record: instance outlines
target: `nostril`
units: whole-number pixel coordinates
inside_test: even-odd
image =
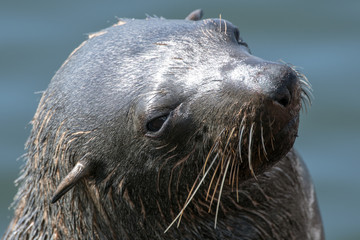
[[[268,62],[266,63],[258,64],[260,69],[256,83],[256,87],[260,90],[261,96],[265,97],[266,101],[271,104],[275,104],[280,107],[288,109],[286,110],[291,110],[293,107],[298,106],[300,94],[301,89],[300,80],[297,73],[290,67],[282,64]]]
[[[290,103],[289,98],[285,97],[281,99],[277,102],[280,104],[285,107],[287,107],[289,104]]]
[[[298,79],[296,74],[290,67],[284,66],[279,70],[279,76],[278,78],[274,80],[274,85],[276,86],[271,95],[273,101],[280,105],[284,107],[288,107],[291,104],[294,92],[297,85]]]
[[[289,106],[291,101],[291,95],[289,90],[287,89],[289,88],[284,87],[281,91],[277,91],[276,95],[274,97],[273,95],[273,100],[277,103],[285,107]]]

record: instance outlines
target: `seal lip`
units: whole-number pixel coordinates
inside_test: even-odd
[[[296,125],[299,121],[299,119],[300,115],[298,113],[297,115],[290,119],[276,134],[276,136],[282,137],[286,137],[286,136],[290,137],[297,137],[298,127],[296,127]],[[285,136],[283,135],[287,135]],[[292,136],[293,135],[295,136]]]

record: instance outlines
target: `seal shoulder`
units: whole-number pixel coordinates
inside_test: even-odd
[[[298,175],[297,175],[304,195],[303,202],[304,207],[303,209],[307,216],[307,232],[309,239],[324,239],[324,234],[321,216],[319,207],[317,201],[315,190],[310,173],[305,163],[295,149],[288,154],[288,158],[293,160],[293,163]]]
[[[298,239],[324,239],[322,222],[314,186],[310,175],[305,163],[295,149],[292,149],[287,155],[272,168],[262,174],[259,180],[260,185],[266,193],[271,196],[270,202],[274,209],[269,209],[268,212],[272,216],[277,216],[283,218],[289,218],[289,222],[295,223],[290,233],[296,235]],[[278,205],[282,206],[280,209]]]

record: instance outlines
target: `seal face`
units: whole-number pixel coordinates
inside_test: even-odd
[[[238,28],[226,20],[210,19],[199,21],[202,12],[194,12],[185,20],[169,20],[153,18],[142,20],[123,20],[111,27],[93,35],[72,53],[53,78],[41,101],[33,122],[33,128],[28,144],[29,153],[22,186],[19,191],[16,213],[5,238],[17,238],[35,236],[51,236],[55,238],[92,239],[120,239],[159,238],[256,239],[263,238],[282,239],[293,236],[303,239],[323,236],[320,219],[311,182],[307,183],[306,170],[292,149],[297,133],[302,99],[306,102],[309,97],[309,86],[305,77],[288,65],[264,60],[252,55],[247,44],[241,38]],[[298,208],[300,203],[308,204],[309,215]],[[289,219],[279,216],[292,216],[294,223],[289,223]],[[176,221],[179,227],[172,226]]]

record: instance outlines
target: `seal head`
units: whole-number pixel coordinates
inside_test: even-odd
[[[236,179],[243,181],[262,172],[285,156],[293,145],[297,132],[302,88],[299,78],[299,74],[287,65],[266,61],[252,55],[246,43],[240,38],[238,28],[225,20],[215,19],[194,22],[171,20],[149,19],[145,20],[130,20],[122,26],[116,26],[106,30],[104,34],[90,40],[70,58],[53,79],[48,91],[58,108],[55,114],[60,118],[59,122],[71,122],[69,130],[74,131],[76,125],[81,131],[88,132],[86,139],[93,139],[91,143],[82,146],[78,145],[77,154],[88,167],[97,170],[92,172],[92,176],[101,181],[114,171],[119,179],[135,176],[152,169],[159,169],[165,162],[156,160],[160,156],[165,157],[172,148],[182,149],[173,159],[174,163],[190,154],[187,161],[206,168],[205,161],[212,148],[212,155],[218,154],[227,161],[233,162],[241,168],[241,173]],[[138,63],[142,67],[134,66],[134,62]],[[170,169],[174,164],[167,164]],[[54,202],[59,197],[57,192]]]
[[[44,93],[33,121],[33,129],[28,142],[28,162],[23,175],[23,185],[19,191],[16,216],[8,230],[9,236],[32,236],[37,232],[55,238],[94,239],[124,239],[165,238],[169,236],[176,238],[237,238],[257,239],[261,236],[273,238],[304,234],[296,224],[287,226],[288,220],[279,220],[276,228],[259,219],[253,222],[243,210],[261,205],[271,217],[292,215],[300,227],[311,221],[294,207],[284,213],[270,199],[275,199],[277,204],[284,205],[290,192],[299,199],[310,199],[301,189],[302,179],[297,172],[285,178],[277,175],[293,168],[299,161],[294,155],[287,157],[297,136],[301,99],[308,99],[309,94],[306,79],[289,65],[267,61],[252,55],[247,44],[241,39],[238,27],[223,19],[200,20],[202,13],[196,10],[185,20],[169,20],[154,18],[143,20],[122,20],[113,26],[93,35],[70,55],[54,77]],[[251,201],[241,200],[239,193],[249,191]],[[264,195],[259,193],[255,179],[264,184]],[[278,189],[277,195],[268,198],[266,189]],[[177,229],[171,223],[182,220]],[[279,162],[284,165],[273,168]]]

